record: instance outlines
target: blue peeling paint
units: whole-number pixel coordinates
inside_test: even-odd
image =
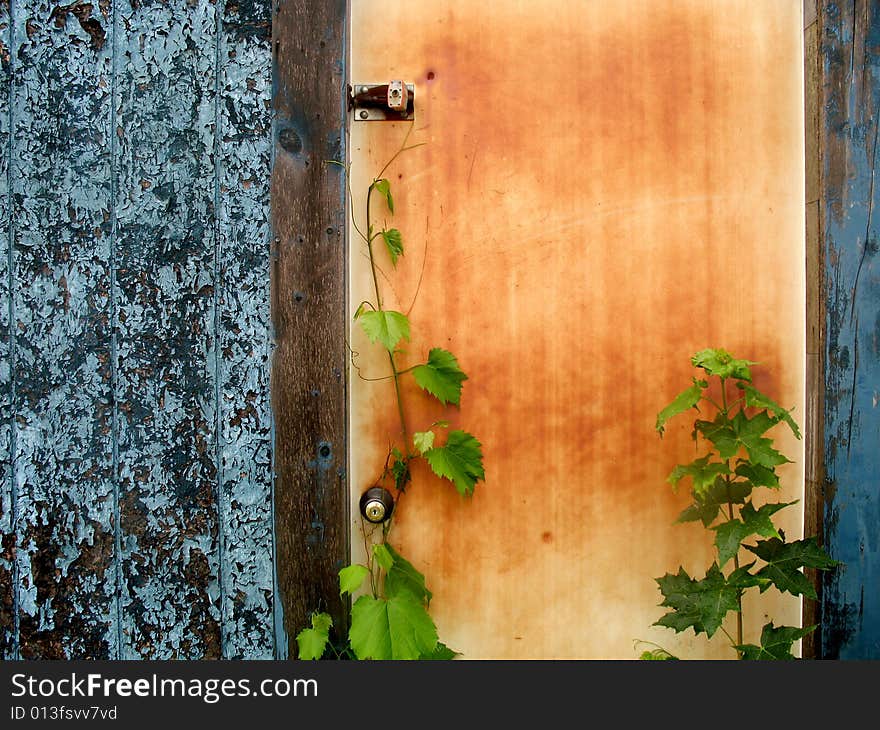
[[[279,637],[280,608],[274,568],[273,427],[269,393],[272,340],[269,288],[269,187],[273,149],[270,4],[262,0],[222,4],[212,0],[92,4],[73,9],[47,0],[0,1],[0,146],[0,211],[5,245],[0,263],[0,385],[2,389],[0,523],[0,655],[4,658],[272,658],[287,641]]]
[[[822,52],[825,82],[823,169],[824,227],[822,231],[826,285],[825,471],[825,541],[831,555],[845,565],[824,578],[822,606],[822,657],[848,659],[880,659],[880,448],[880,257],[880,188],[877,184],[880,78],[876,71],[880,65],[880,14],[874,2],[865,7],[831,4],[824,6]]]

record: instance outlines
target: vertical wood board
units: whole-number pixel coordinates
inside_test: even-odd
[[[275,125],[272,182],[272,221],[274,237],[272,272],[272,319],[276,335],[272,369],[272,403],[275,416],[276,528],[276,559],[284,626],[289,644],[307,623],[311,611],[326,610],[333,616],[335,631],[345,633],[345,611],[338,589],[337,571],[348,561],[345,395],[346,380],[345,309],[346,256],[345,187],[343,169],[329,162],[346,160],[346,1],[323,0],[317,4],[298,0],[282,4],[274,21]]]
[[[272,567],[272,422],[269,400],[268,188],[270,167],[271,70],[269,4],[192,3],[50,3],[28,0],[0,5],[0,102],[0,218],[3,222],[0,294],[3,404],[0,505],[0,654],[6,658],[267,658],[274,655],[274,579]]]
[[[876,4],[858,0],[841,4],[823,3],[821,12],[823,30],[821,52],[823,86],[820,129],[822,154],[821,223],[825,280],[824,292],[826,313],[824,429],[825,467],[823,490],[825,500],[824,523],[827,550],[846,565],[825,579],[822,599],[822,656],[833,659],[880,659],[880,545],[877,527],[880,522],[880,495],[878,491],[880,420],[877,405],[880,400],[880,272],[877,261],[878,231],[874,206],[879,194],[875,188],[878,130],[877,108],[880,101],[880,78],[876,73],[880,19]]]
[[[117,625],[116,584],[114,572],[111,323],[110,201],[111,179],[111,49],[107,32],[109,8],[92,8],[88,23],[70,7],[37,1],[27,8],[15,4],[12,154],[12,241],[15,447],[14,470],[20,654],[22,658],[113,657],[116,652]]]

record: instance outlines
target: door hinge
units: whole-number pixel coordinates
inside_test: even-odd
[[[385,84],[355,84],[349,87],[349,109],[353,111],[355,121],[397,121],[414,119],[414,100],[415,90],[413,84],[406,84],[398,79]]]

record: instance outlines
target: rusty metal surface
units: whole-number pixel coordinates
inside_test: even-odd
[[[546,4],[353,0],[352,5],[352,79],[402,79],[416,83],[415,140],[428,144],[401,157],[388,172],[407,253],[395,269],[383,261],[386,306],[410,312],[414,340],[407,348],[412,364],[437,345],[454,351],[467,375],[460,412],[430,404],[411,387],[406,391],[408,418],[414,430],[442,416],[473,431],[485,444],[486,478],[471,501],[462,500],[450,486],[418,470],[397,515],[392,539],[427,576],[441,638],[468,658],[563,657],[635,657],[634,638],[653,640],[687,656],[727,656],[726,644],[649,627],[663,612],[654,578],[679,566],[698,571],[711,561],[710,540],[700,526],[671,524],[686,499],[672,494],[663,480],[674,464],[694,457],[684,420],[660,441],[653,429],[655,415],[690,379],[689,355],[711,345],[760,362],[758,386],[804,414],[804,189],[802,28],[799,2],[557,2]],[[390,381],[364,381],[351,371],[351,514],[398,432]],[[408,125],[379,123],[352,127],[355,213],[362,216],[360,192],[398,147]],[[802,496],[803,446],[780,433],[780,447],[796,462],[783,469],[784,497]],[[362,376],[386,376],[387,359],[351,331]],[[350,256],[350,303],[370,294],[366,259],[354,244]],[[759,600],[776,622],[798,622],[800,602],[768,592]],[[789,537],[802,533],[801,515],[788,509],[780,520]],[[767,619],[747,602],[747,640]],[[352,546],[362,545],[359,521],[352,520]]]

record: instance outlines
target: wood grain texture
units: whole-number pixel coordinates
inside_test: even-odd
[[[416,119],[412,141],[428,143],[400,157],[388,172],[395,198],[395,216],[375,214],[402,231],[407,254],[394,267],[382,258],[386,306],[410,313],[413,337],[401,367],[423,361],[429,347],[444,346],[456,354],[467,375],[460,409],[438,407],[409,382],[405,394],[411,431],[443,417],[477,435],[484,444],[486,475],[470,502],[420,468],[396,516],[391,539],[426,576],[434,595],[431,606],[443,640],[469,658],[635,658],[634,638],[655,641],[686,657],[733,657],[720,631],[711,642],[651,625],[663,614],[655,578],[682,565],[692,574],[712,563],[712,540],[700,524],[672,525],[687,499],[663,481],[674,465],[695,458],[688,417],[677,418],[661,442],[653,428],[657,412],[691,381],[690,355],[705,347],[721,347],[758,362],[756,385],[804,418],[804,177],[802,24],[800,2],[621,1],[536,3],[353,1],[352,78],[374,81],[401,78],[416,85]],[[361,380],[351,372],[351,490],[353,551],[363,544],[355,504],[374,478],[400,431],[390,382]],[[363,221],[361,192],[399,145],[408,125],[352,124],[354,209]],[[746,600],[746,640],[756,641],[768,612],[776,623],[798,624],[801,601],[768,593]],[[781,450],[796,462],[783,469],[782,500],[803,498],[804,445],[780,430],[772,432]],[[387,358],[354,328],[350,338],[363,376],[387,375]],[[363,251],[352,242],[350,257],[351,303],[372,296]],[[778,515],[787,536],[800,537],[803,513],[791,507]]]
[[[822,162],[820,224],[823,247],[825,325],[826,329],[824,381],[824,526],[826,546],[832,556],[846,565],[825,578],[822,599],[822,657],[834,659],[880,659],[880,545],[877,526],[880,522],[880,452],[877,448],[880,431],[880,279],[877,213],[873,208],[880,192],[876,185],[877,143],[880,124],[876,111],[880,102],[880,76],[877,72],[880,17],[876,2],[853,1],[821,4],[821,50],[822,98],[820,125]]]
[[[288,642],[304,627],[311,611],[330,611],[337,631],[345,630],[345,614],[339,594],[337,572],[348,560],[345,377],[346,368],[345,251],[345,189],[343,169],[327,161],[345,161],[346,67],[346,4],[343,0],[297,1],[283,3],[273,25],[275,55],[276,113],[274,165],[272,179],[272,218],[275,240],[272,281],[272,312],[276,341],[272,370],[272,397],[276,426],[276,546],[279,587]]]
[[[821,544],[823,537],[822,517],[824,509],[824,501],[821,490],[822,482],[822,465],[824,457],[823,416],[824,381],[823,383],[825,321],[822,279],[823,259],[820,232],[820,171],[821,167],[819,123],[821,90],[820,37],[820,24],[817,19],[816,0],[805,0],[804,7],[805,22],[809,20],[804,31],[805,166],[806,234],[806,410],[803,428],[805,443],[805,458],[804,531],[806,535],[815,535]],[[802,652],[805,658],[815,658],[821,645],[821,596],[818,600],[804,599],[803,625],[819,627],[803,639]],[[822,579],[817,571],[807,571],[819,596],[822,589]]]
[[[13,301],[15,349],[15,449],[16,525],[20,653],[23,658],[110,658],[116,654],[116,583],[114,577],[111,338],[110,189],[111,49],[105,38],[110,8],[90,6],[77,14],[47,1],[16,9],[12,113],[14,121],[11,163],[16,171],[13,180]]]

